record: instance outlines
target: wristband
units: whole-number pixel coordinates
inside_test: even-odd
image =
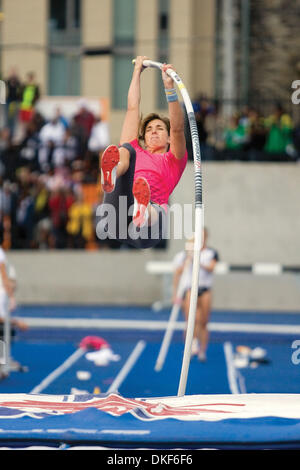
[[[173,89],[165,89],[166,98],[168,102],[173,102],[178,101],[178,96],[175,88],[171,88]]]

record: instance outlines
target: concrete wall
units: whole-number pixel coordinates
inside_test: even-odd
[[[146,262],[154,259],[161,260],[161,254],[157,252],[146,251],[140,252],[108,252],[102,251],[93,253],[73,252],[54,252],[48,253],[26,252],[22,253],[10,252],[9,259],[16,268],[18,276],[18,287],[17,296],[19,304],[70,304],[149,305],[164,298],[164,282],[162,276],[154,276],[146,272],[145,266]],[[213,299],[213,309],[292,311],[300,311],[300,276],[288,274],[277,276],[254,276],[250,274],[240,274],[233,273],[225,275],[216,275]]]
[[[287,265],[300,265],[300,167],[293,165],[222,163],[204,163],[203,170],[205,213],[205,222],[210,231],[209,244],[218,250],[222,261],[232,264],[251,264],[255,262],[275,262]],[[120,251],[74,252],[70,251],[32,252],[8,252],[9,258],[16,268],[19,280],[18,299],[20,303],[61,303],[149,304],[163,297],[163,278],[147,274],[145,267],[146,262],[152,260],[171,260],[176,252],[184,247],[184,240],[170,239],[168,250]],[[300,276],[288,274],[280,276],[259,276],[232,273],[225,276],[218,275],[215,279],[214,308],[223,309],[291,310],[300,311]],[[182,179],[172,196],[171,203],[189,204],[193,199],[193,164],[189,163]]]
[[[275,262],[283,264],[300,265],[300,166],[292,164],[266,164],[229,162],[212,163],[208,162],[203,164],[203,196],[205,211],[205,224],[210,230],[209,243],[218,249],[222,260],[232,264],[251,264],[257,262]],[[178,186],[174,192],[172,201],[180,201],[182,205],[189,203],[193,198],[193,165],[189,164]],[[172,253],[178,249],[181,245],[180,241],[174,241],[171,245]]]
[[[9,253],[9,259],[16,268],[18,276],[18,300],[22,303],[72,303],[93,304],[97,303],[112,304],[150,304],[160,293],[159,280],[148,275],[145,270],[145,261],[152,258],[150,253],[104,251],[94,252],[87,252],[68,251],[64,252],[54,251],[50,253],[33,252]]]

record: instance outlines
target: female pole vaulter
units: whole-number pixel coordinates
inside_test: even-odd
[[[127,109],[122,129],[119,147],[112,145],[105,149],[100,159],[101,182],[104,193],[104,207],[107,211],[108,217],[102,217],[97,225],[97,234],[106,232],[109,238],[113,238],[138,248],[149,248],[155,246],[164,237],[166,226],[168,201],[171,194],[178,183],[184,171],[188,159],[184,130],[184,118],[182,108],[179,102],[173,79],[166,73],[167,68],[174,70],[171,64],[162,64],[162,79],[168,105],[168,117],[164,117],[154,113],[148,115],[141,122],[140,105],[141,97],[140,86],[141,74],[144,69],[143,62],[148,58],[144,56],[138,56],[135,61],[132,77],[128,92]]]

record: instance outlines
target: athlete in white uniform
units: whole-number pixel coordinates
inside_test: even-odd
[[[5,320],[6,315],[10,312],[14,310],[16,307],[15,295],[16,281],[14,268],[8,264],[8,261],[5,252],[0,245],[0,330],[2,331],[1,327]],[[27,324],[19,319],[15,318],[11,320],[11,325],[23,330],[27,329]]]
[[[0,322],[4,322],[5,317],[7,312],[9,308],[9,299],[13,299],[13,293],[10,284],[8,276],[8,264],[6,256],[4,250],[0,246]]]
[[[206,245],[207,237],[207,229],[204,229],[203,238],[203,244],[200,256],[199,282],[197,306],[195,321],[194,337],[192,345],[192,355],[198,355],[199,360],[206,361],[206,352],[209,338],[209,334],[207,326],[210,315],[212,299],[213,273],[216,264],[219,258],[217,251],[211,248]],[[193,257],[193,253],[192,249],[194,240],[193,239],[188,242],[186,250],[179,253],[175,256],[173,263],[174,268],[173,287],[174,296],[173,300],[175,303],[177,294],[179,281],[183,282],[184,288],[184,293],[182,301],[182,308],[186,322],[188,318],[192,281]]]

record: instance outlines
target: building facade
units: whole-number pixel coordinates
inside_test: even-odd
[[[110,118],[113,141],[118,139],[126,105],[127,92],[132,70],[132,59],[137,55],[141,54],[158,61],[167,61],[174,64],[185,83],[191,97],[195,98],[203,94],[224,104],[231,104],[227,112],[232,113],[237,106],[262,104],[269,113],[272,103],[279,100],[295,115],[299,116],[299,107],[291,106],[291,83],[300,78],[299,55],[298,51],[300,36],[299,28],[300,0],[273,0],[158,0],[0,0],[0,72],[4,78],[12,67],[16,66],[23,79],[28,71],[34,70],[44,96],[76,96],[108,98],[110,103]],[[155,110],[165,110],[166,104],[158,71],[150,71],[144,74],[142,81],[142,114]]]
[[[76,96],[109,98],[112,139],[117,141],[126,105],[127,92],[132,71],[132,59],[137,55],[145,55],[154,60],[173,63],[185,82],[191,96],[200,91],[210,96],[214,95],[214,49],[215,11],[214,0],[184,0],[106,0],[25,0],[1,0],[1,10],[3,15],[1,23],[1,73],[4,78],[12,67],[17,67],[20,76],[24,78],[28,71],[34,71],[43,96]],[[142,82],[142,113],[166,108],[159,72],[153,70],[144,74]]]

